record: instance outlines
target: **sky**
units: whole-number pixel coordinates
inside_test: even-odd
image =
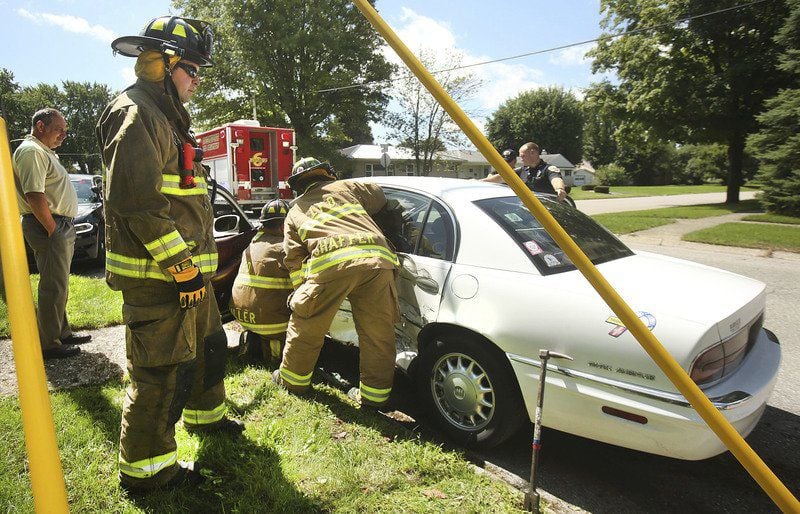
[[[58,84],[65,80],[106,83],[114,90],[120,90],[134,81],[134,59],[112,54],[110,43],[115,37],[138,34],[151,17],[176,13],[168,0],[46,0],[13,1],[0,0],[0,67],[10,70],[19,85]],[[476,63],[536,52],[596,38],[600,33],[599,0],[502,0],[491,2],[472,0],[378,0],[376,6],[383,18],[413,52],[428,48],[437,52],[452,49],[462,54],[462,64]],[[474,98],[461,107],[473,114],[472,120],[482,129],[486,120],[502,103],[523,91],[541,87],[556,86],[568,89],[581,98],[583,88],[604,77],[592,74],[590,62],[583,55],[593,44],[585,44],[555,51],[474,67],[469,70],[484,83]],[[385,128],[373,126],[376,143],[386,138]],[[401,63],[392,50],[386,46],[386,58]]]

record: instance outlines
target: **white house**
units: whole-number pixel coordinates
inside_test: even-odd
[[[352,159],[351,169],[345,171],[352,171],[352,177],[375,176],[415,175],[415,160],[413,154],[409,149],[388,145],[372,145],[360,144],[341,149],[340,153],[344,156]],[[465,150],[453,149],[437,152],[434,157],[433,169],[429,176],[469,179],[476,179],[488,176],[494,169],[478,150]],[[545,154],[541,157],[549,163],[558,167],[564,173],[565,181],[569,186],[572,182],[571,174],[576,167],[560,154]],[[388,167],[384,167],[381,163],[381,158],[384,153],[383,146],[387,147],[385,152],[389,157]]]

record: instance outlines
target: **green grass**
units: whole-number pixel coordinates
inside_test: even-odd
[[[717,192],[726,192],[726,186],[722,185],[707,184],[703,185],[675,185],[653,186],[610,186],[610,193],[596,193],[593,191],[582,191],[579,186],[571,189],[570,196],[575,200],[618,198],[651,196],[706,193]],[[758,188],[752,186],[742,186],[742,190],[754,190]]]
[[[475,473],[460,452],[447,451],[376,414],[363,413],[353,407],[342,392],[319,383],[309,398],[297,398],[271,384],[268,369],[232,364],[226,382],[231,408],[248,424],[244,438],[236,440],[221,436],[189,436],[179,424],[177,435],[180,460],[201,460],[210,471],[204,484],[197,488],[155,493],[140,499],[131,499],[118,487],[116,463],[120,413],[124,393],[122,383],[82,388],[51,394],[59,446],[71,511],[113,513],[162,512],[514,512],[522,509],[522,494],[486,476]],[[0,398],[0,494],[7,512],[32,512],[32,500],[17,398]]]
[[[648,229],[672,223],[674,219],[694,219],[717,216],[733,213],[748,212],[758,212],[760,208],[757,200],[745,200],[735,204],[708,204],[688,206],[680,206],[656,209],[602,214],[591,216],[597,221],[615,234],[625,234]]]
[[[69,282],[69,300],[67,306],[67,316],[73,329],[97,328],[122,323],[121,309],[122,299],[121,293],[110,289],[104,279],[85,277],[77,275],[70,275]],[[7,306],[3,298],[0,298],[0,337],[10,337]],[[39,274],[32,274],[31,279],[31,286],[35,303],[37,300],[37,291],[39,279]]]
[[[756,229],[752,224],[744,223],[725,223],[714,227],[693,232],[684,235],[683,240],[719,245],[778,250],[793,252],[800,252],[800,227],[781,225],[759,225]]]
[[[773,214],[757,214],[753,215],[744,216],[743,221],[750,221],[767,223],[790,224],[800,224],[800,217],[788,216]]]

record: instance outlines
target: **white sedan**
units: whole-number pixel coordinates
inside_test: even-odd
[[[430,412],[449,435],[463,444],[488,447],[502,442],[535,414],[541,348],[570,355],[575,360],[549,360],[543,418],[544,426],[600,441],[655,454],[690,460],[704,459],[727,450],[521,202],[507,187],[465,180],[416,177],[377,177],[368,179],[381,185],[388,199],[398,200],[404,211],[404,232],[397,250],[401,263],[398,287],[402,320],[397,326],[397,365],[411,376]],[[568,205],[540,197],[543,203],[619,293],[743,437],[757,425],[775,383],[782,352],[777,338],[762,326],[765,308],[765,285],[759,281],[687,261],[632,250],[591,219]],[[331,325],[330,336],[341,343],[358,344],[347,301]]]

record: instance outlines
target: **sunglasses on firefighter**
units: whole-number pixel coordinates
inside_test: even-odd
[[[196,66],[186,63],[182,62],[178,62],[175,66],[180,68],[185,71],[190,78],[194,79],[198,77],[200,73],[200,68]]]

